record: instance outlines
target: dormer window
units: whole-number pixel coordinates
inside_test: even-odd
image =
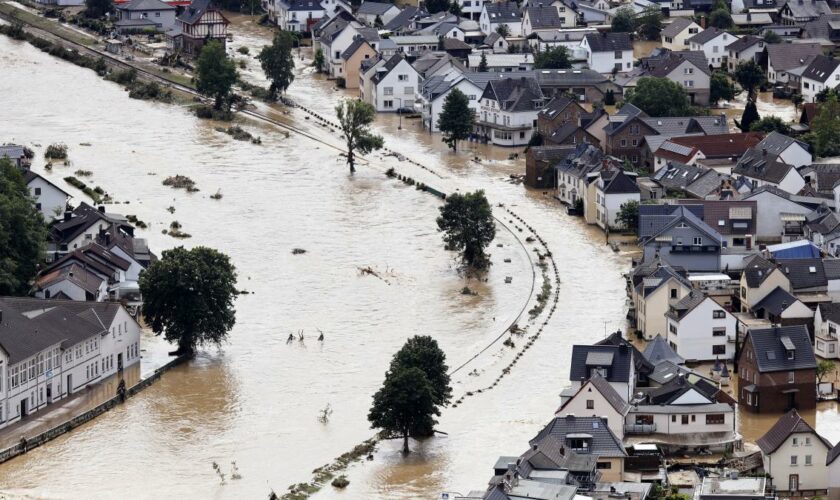
[[[607,368],[605,367],[594,367],[590,369],[590,378],[595,378],[593,377],[599,376],[603,378],[607,378],[608,372]]]

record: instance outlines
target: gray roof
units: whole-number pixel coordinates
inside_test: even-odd
[[[286,3],[287,10],[292,11],[319,11],[323,10],[320,0],[284,0],[284,3]]]
[[[789,8],[792,15],[796,18],[808,18],[815,19],[821,16],[833,14],[832,13],[831,9],[825,1],[821,0],[813,0],[807,1],[794,0],[786,2],[780,11]]]
[[[590,446],[587,451],[591,455],[607,457],[625,457],[627,454],[621,442],[612,432],[605,421],[599,417],[585,417],[568,416],[564,417],[556,417],[528,443],[532,445],[541,443],[546,437],[551,436],[565,443],[568,435],[582,435],[591,436]]]
[[[738,52],[742,51],[759,43],[763,42],[763,39],[755,36],[749,35],[744,35],[739,39],[730,44],[725,47],[725,50],[729,51]]]
[[[760,144],[750,149],[741,157],[733,170],[734,174],[761,180],[775,184],[781,183],[782,181],[794,167],[786,163],[778,153],[772,153],[763,149],[759,148]]]
[[[795,303],[798,299],[789,293],[781,287],[776,287],[776,288],[756,304],[752,307],[753,311],[765,311],[775,316],[779,316],[789,307]]]
[[[347,59],[353,55],[356,51],[364,45],[371,46],[364,37],[356,37],[352,43],[348,47],[341,55],[341,59]]]
[[[377,15],[382,15],[386,13],[391,9],[397,7],[391,3],[367,2],[363,2],[359,7],[356,14]]]
[[[643,353],[646,359],[656,366],[667,361],[679,365],[684,364],[685,360],[677,354],[664,338],[657,334],[655,338],[647,345]]]
[[[385,71],[377,71],[371,79],[373,83],[377,83],[387,76],[396,66],[402,62],[405,58],[401,53],[397,53],[390,57],[385,63],[382,67]]]
[[[601,178],[604,184],[602,191],[607,194],[628,194],[639,193],[640,191],[634,177],[628,175],[621,169],[616,170],[602,171],[601,174]]]
[[[817,81],[823,83],[827,80],[840,64],[840,60],[826,57],[822,55],[817,55],[803,73],[802,77]]]
[[[793,44],[784,43],[780,44],[768,44],[765,49],[767,53],[768,62],[776,71],[788,71],[795,68],[808,65],[812,59],[818,55],[822,54],[822,49],[818,43],[811,43]]]
[[[679,223],[684,222],[708,236],[716,245],[721,246],[723,239],[719,232],[713,229],[702,220],[692,213],[692,211],[686,207],[681,206],[678,210],[674,212],[674,216],[670,222],[661,228],[658,232],[651,235],[643,242],[646,243],[655,239],[655,237],[668,231]]]
[[[624,400],[607,380],[600,376],[594,376],[588,382],[598,390],[598,391],[617,412],[622,415],[626,415],[630,407],[628,403]]]
[[[702,199],[717,189],[720,185],[720,180],[721,174],[712,169],[698,165],[687,165],[679,162],[669,161],[666,166],[657,170],[651,178],[659,183],[665,188],[683,190],[690,194]]]
[[[827,287],[827,279],[821,258],[804,258],[802,259],[787,259],[780,263],[779,268],[788,278],[794,291],[809,289]]]
[[[609,33],[606,32],[598,34],[587,34],[585,38],[590,48],[594,52],[608,52],[632,50],[632,41],[628,33]]]
[[[826,464],[827,466],[832,464],[835,459],[839,456],[840,456],[840,442],[838,442],[838,444],[831,448],[827,456]]]
[[[696,290],[691,290],[688,294],[675,304],[672,307],[666,314],[668,316],[676,319],[680,319],[690,312],[708,297],[701,292]]]
[[[25,156],[24,151],[24,146],[11,144],[4,145],[0,145],[0,158],[7,157],[12,160],[17,160]]]
[[[722,115],[712,115],[710,116],[668,117],[655,117],[657,118],[646,117],[640,118],[643,122],[655,130],[661,135],[676,136],[688,134],[694,132],[701,132],[707,134],[724,134],[728,132],[728,127],[726,117]]]
[[[650,71],[651,76],[658,77],[666,77],[673,71],[686,61],[702,72],[708,75],[710,72],[707,59],[703,51],[680,51],[678,52],[670,52],[665,56],[656,61]]]
[[[818,305],[821,316],[824,321],[829,320],[836,323],[840,323],[840,303],[822,303]]]
[[[814,39],[837,40],[836,30],[830,26],[840,23],[840,14],[832,14],[830,15],[824,15],[814,20],[806,22],[802,27],[802,30],[806,38]]]
[[[687,40],[690,43],[697,43],[702,45],[727,32],[718,28],[714,27],[709,27],[696,34]],[[734,38],[736,37],[730,34]]]
[[[747,264],[743,271],[747,284],[751,288],[756,288],[760,286],[766,278],[776,267],[774,264],[758,255],[754,255]]]
[[[590,369],[594,367],[602,367],[607,368],[607,375],[606,379],[610,382],[629,382],[632,363],[632,351],[625,347],[606,345],[574,345],[572,349],[570,376],[570,380],[575,381],[588,380],[591,376]],[[605,358],[610,355],[609,359]]]
[[[749,342],[754,353],[759,372],[764,373],[782,371],[815,369],[816,361],[807,328],[803,325],[793,325],[749,330],[745,342]],[[788,337],[795,348],[794,359],[790,360],[782,342],[782,337]]]
[[[518,6],[516,2],[494,2],[484,4],[484,8],[487,12],[490,23],[517,23],[521,22],[521,18]]]
[[[673,38],[694,23],[693,19],[685,18],[680,17],[675,19],[669,24],[660,32],[661,36]]]
[[[518,78],[507,78],[496,80],[490,80],[485,88],[484,95],[498,102],[501,109],[507,111],[522,111],[537,110],[541,108],[544,98],[539,84],[535,78],[531,77],[522,77]]]
[[[591,69],[582,69],[578,70],[574,69],[539,69],[533,71],[533,75],[539,81],[541,86],[548,86],[593,85],[608,83],[608,79],[603,75]]]
[[[532,29],[540,29],[561,28],[563,24],[563,20],[559,15],[558,8],[551,5],[533,5],[529,4],[527,8],[527,15],[530,21]]]
[[[176,7],[163,2],[159,0],[132,0],[131,2],[117,6],[116,8],[120,10],[133,11],[153,11],[176,10]]]
[[[811,434],[820,439],[830,450],[832,447],[831,443],[817,433],[798,413],[795,408],[784,415],[760,438],[755,442],[764,454],[771,454],[777,450],[792,434],[801,433]]]
[[[388,30],[393,31],[409,27],[413,19],[420,14],[419,8],[412,6],[406,6],[403,10],[387,23],[384,28]]]

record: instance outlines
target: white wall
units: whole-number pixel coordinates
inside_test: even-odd
[[[757,232],[756,236],[759,238],[780,238],[784,227],[783,223],[780,219],[780,213],[789,213],[805,215],[811,212],[812,210],[768,192],[764,192],[754,196],[751,196],[747,199],[757,201]]]
[[[668,42],[663,34],[661,37],[662,43],[662,47],[674,51],[681,51],[690,49],[687,40],[703,30],[697,23],[693,22]]]
[[[793,143],[788,148],[784,150],[780,156],[785,162],[798,168],[812,163],[812,155],[797,143]],[[804,185],[804,180],[798,172],[793,172],[789,174],[789,176],[794,175],[795,179],[791,182],[796,182],[796,185],[791,185],[792,189],[798,185],[799,187],[797,191],[787,191],[796,194]],[[788,180],[786,177],[783,182]]]
[[[36,199],[36,203],[40,204],[40,210],[47,222],[57,219],[63,216],[67,201],[67,194],[57,188],[40,177],[35,177],[28,185],[30,192]],[[39,190],[40,194],[36,194]]]
[[[649,412],[645,411],[647,405],[639,405],[629,412],[625,420],[628,425],[636,424],[636,415],[652,415],[656,428],[656,433],[671,435],[688,434],[701,434],[711,432],[723,432],[734,431],[734,409],[724,412],[711,410],[709,405],[685,406],[683,412],[675,414],[656,413],[662,409],[657,405],[648,406]],[[706,414],[724,414],[724,422],[720,424],[706,424]],[[688,415],[688,423],[683,424],[682,415]]]
[[[624,417],[606,400],[602,394],[589,383],[584,385],[583,390],[579,392],[559,411],[554,415],[562,417],[572,414],[578,417],[592,416],[597,417],[603,417],[607,419],[607,424],[610,429],[619,439],[623,439],[624,435]],[[587,405],[591,400],[593,408],[587,408]]]
[[[791,435],[769,458],[765,456],[765,468],[769,473],[777,490],[788,491],[789,476],[795,474],[799,476],[799,490],[828,489],[828,469],[825,465],[828,449],[815,435],[803,433],[797,433]],[[796,456],[797,465],[791,465],[791,456]],[[806,458],[810,454],[812,465],[806,465]],[[792,445],[794,438],[798,441],[797,446]],[[810,444],[805,444],[806,438],[810,440]]]
[[[709,64],[715,68],[720,68],[722,64],[723,59],[727,54],[725,47],[741,37],[725,32],[702,45],[695,42],[690,43],[691,50],[702,50],[705,54]]]
[[[375,97],[373,104],[378,112],[389,111],[395,111],[400,107],[413,107],[416,94],[419,90],[420,84],[420,76],[408,62],[404,58],[399,64],[390,71],[373,89]],[[387,95],[389,87],[391,90],[391,95]],[[390,102],[390,106],[386,105]]]
[[[719,358],[729,360],[734,359],[735,349],[735,342],[728,342],[729,338],[735,339],[737,322],[734,316],[710,298],[706,297],[700,304],[678,321],[672,318],[667,318],[668,328],[666,339],[680,356],[687,360],[705,361]],[[716,344],[726,346],[723,354],[713,354],[713,348]],[[714,317],[714,311],[722,311],[724,317],[716,319]],[[717,328],[723,330],[723,335],[715,336],[713,331]]]

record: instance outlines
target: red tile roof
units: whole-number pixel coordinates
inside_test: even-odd
[[[670,139],[671,142],[690,147],[695,147],[702,151],[706,158],[716,158],[739,157],[750,148],[758,144],[763,139],[763,134],[756,132],[749,132],[747,133],[717,134],[713,135],[674,137]]]

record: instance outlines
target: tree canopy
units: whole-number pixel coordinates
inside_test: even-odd
[[[505,38],[509,37],[511,33],[510,27],[505,23],[504,23],[497,26],[496,31],[499,35]]]
[[[750,127],[750,131],[769,133],[775,131],[783,134],[787,134],[790,132],[790,128],[779,116],[767,116],[751,123]]]
[[[636,232],[638,231],[639,209],[639,201],[632,200],[624,203],[620,206],[619,210],[616,214],[616,219],[623,228]]]
[[[428,12],[432,14],[443,11],[448,11],[450,7],[450,0],[426,0],[425,5]]]
[[[441,415],[434,402],[434,392],[431,384],[423,371],[416,367],[388,370],[382,387],[376,392],[373,398],[373,403],[368,415],[372,428],[378,428],[388,434],[395,434],[403,437],[403,453],[409,453],[409,436],[420,430],[433,428],[436,421],[433,416]]]
[[[666,78],[645,77],[639,79],[635,88],[628,91],[625,100],[639,108],[652,117],[686,116],[692,111],[687,93],[681,85]]]
[[[271,82],[269,89],[269,96],[272,100],[276,98],[278,91],[285,92],[293,81],[295,76],[293,71],[295,66],[292,50],[294,43],[294,37],[290,32],[280,30],[275,35],[272,44],[264,47],[258,56],[262,68],[266,76]]]
[[[467,139],[473,130],[475,118],[474,112],[469,106],[469,100],[467,96],[456,87],[445,98],[441,114],[438,119],[437,126],[443,134],[443,142],[447,143],[452,150],[457,152],[457,143],[458,141]]]
[[[765,43],[770,44],[775,44],[782,43],[782,39],[780,35],[773,31],[767,30],[763,37]]]
[[[204,45],[196,62],[195,78],[197,91],[215,99],[215,109],[221,109],[231,91],[233,85],[237,79],[237,73],[234,61],[227,56],[222,45],[216,40],[212,40]]]
[[[228,256],[213,249],[199,246],[189,250],[179,247],[164,251],[160,259],[149,266],[140,276],[139,284],[143,302],[143,316],[156,335],[164,335],[166,340],[178,344],[177,355],[193,355],[196,347],[204,345],[220,345],[227,337],[235,322],[234,299],[237,295],[236,284],[236,271]]]
[[[384,141],[382,137],[373,133],[370,129],[370,125],[375,119],[375,110],[372,105],[360,100],[344,100],[335,108],[337,116],[347,149],[347,163],[349,164],[351,173],[355,172],[355,157],[356,153],[365,154],[383,147]]]
[[[492,214],[492,209],[483,191],[463,194],[457,193],[448,196],[444,205],[440,209],[441,214],[437,219],[438,229],[444,233],[443,238],[448,250],[461,251],[464,264],[471,268],[478,269],[486,269],[490,264],[484,250],[492,241],[495,237],[496,226]]]
[[[571,67],[568,51],[564,46],[558,46],[535,54],[534,61],[534,69],[566,69]]]
[[[482,52],[481,54],[480,61],[478,67],[478,71],[481,72],[488,72],[488,64],[487,60],[486,53]]]
[[[635,28],[641,37],[647,40],[658,40],[663,27],[663,15],[658,3],[645,7],[635,20]]]
[[[823,157],[840,155],[840,103],[836,94],[828,94],[827,100],[819,106],[819,113],[811,120],[810,127],[811,131],[806,135],[812,145],[817,156]]]
[[[400,350],[394,355],[390,367],[390,371],[396,371],[401,368],[408,368],[415,367],[422,370],[431,384],[434,405],[445,406],[451,401],[452,392],[445,353],[441,350],[436,340],[429,336],[422,336],[418,335],[408,339]]]
[[[718,9],[711,12],[709,16],[709,25],[721,29],[730,29],[734,25],[733,20],[729,11],[724,9]]]
[[[100,18],[115,11],[113,0],[85,0],[85,7],[84,16],[90,18]]]
[[[752,124],[760,119],[760,115],[758,114],[755,102],[752,100],[748,100],[740,121],[736,120],[735,122],[742,132],[748,132],[751,130]]]
[[[748,92],[748,99],[755,99],[755,89],[761,85],[765,79],[765,75],[761,66],[752,59],[740,62],[737,66],[734,73],[734,77],[741,87]]]
[[[730,101],[734,99],[738,92],[733,84],[726,75],[725,73],[720,72],[716,72],[712,74],[710,81],[710,101],[712,104],[716,104],[721,100]]]
[[[632,33],[635,29],[635,13],[632,8],[626,6],[618,9],[611,23],[611,32],[619,32]]]
[[[37,273],[39,264],[45,259],[47,230],[42,214],[36,208],[28,187],[21,171],[4,156],[0,161],[0,295],[26,295],[30,290],[32,280]]]

